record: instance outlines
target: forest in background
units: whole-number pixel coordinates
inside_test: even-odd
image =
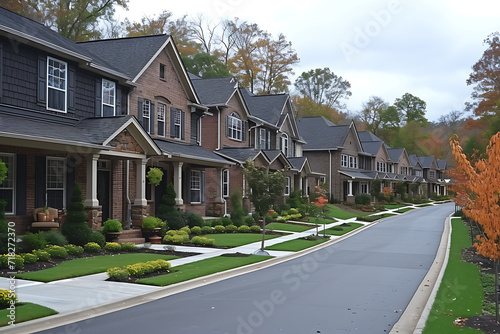
[[[194,18],[176,17],[168,10],[161,11],[154,17],[143,16],[138,22],[128,21],[119,22],[115,17],[117,7],[127,8],[128,0],[4,0],[0,6],[44,24],[73,41],[131,37],[166,33],[173,37],[187,70],[203,78],[229,76],[238,78],[240,85],[254,94],[269,94],[290,93],[298,117],[323,116],[338,125],[347,124],[354,120],[359,131],[368,129],[392,147],[405,147],[409,154],[431,155],[448,160],[449,165],[453,165],[453,158],[449,142],[451,137],[458,138],[466,154],[473,160],[483,156],[490,138],[500,130],[500,32],[492,32],[484,41],[485,50],[482,56],[471,68],[470,76],[464,79],[472,88],[471,100],[460,110],[442,110],[442,116],[435,122],[426,119],[426,102],[409,92],[394,101],[387,101],[377,96],[372,96],[362,104],[360,110],[348,110],[343,102],[352,95],[348,78],[342,78],[327,66],[303,72],[292,82],[294,68],[301,59],[283,33],[273,35],[256,24],[238,19],[223,19],[218,22],[211,21],[201,15]]]

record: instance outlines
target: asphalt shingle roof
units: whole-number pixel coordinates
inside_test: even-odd
[[[350,127],[346,125],[344,126],[336,126],[331,122],[322,117],[306,117],[298,120],[297,124],[301,135],[307,143],[304,146],[304,150],[319,150],[334,149],[343,146],[346,137]]]
[[[306,157],[289,157],[288,160],[292,166],[292,168],[296,170],[301,171],[307,159]]]
[[[229,99],[235,91],[237,83],[234,78],[230,77],[212,78],[203,79],[198,77],[191,77],[192,82],[197,94],[200,99],[202,103],[208,106],[219,105],[225,105]]]
[[[363,142],[378,141],[383,142],[382,140],[371,132],[369,131],[359,131],[358,134],[360,141]]]
[[[154,139],[154,141],[162,151],[163,151],[174,156],[177,156],[185,158],[191,158],[195,159],[223,164],[228,164],[228,161],[215,153],[200,146],[179,142],[167,140],[158,139]]]
[[[372,155],[376,155],[380,149],[383,144],[383,142],[381,141],[372,141],[364,142],[362,141],[361,143],[364,151]]]
[[[84,119],[78,122],[75,127],[79,129],[86,134],[86,137],[94,143],[101,144],[111,137],[110,136],[129,120],[129,119],[133,117],[132,115],[123,115],[125,116],[120,116],[97,118],[92,118]]]
[[[387,150],[389,154],[390,159],[394,162],[398,162],[400,159],[404,151],[404,148],[388,148]]]
[[[281,114],[285,106],[285,104],[288,98],[287,94],[259,95],[254,95],[249,92],[245,88],[240,90],[251,115],[271,124],[278,126],[283,119]]]
[[[422,168],[430,168],[432,165],[432,163],[434,160],[435,159],[434,156],[418,156],[417,158],[420,163],[422,166]]]
[[[109,63],[109,66],[124,73],[133,79],[137,76],[169,38],[169,35],[164,34],[158,35],[122,38],[116,39],[98,40],[78,43],[77,45],[82,48],[93,54],[98,55]]]
[[[216,153],[229,158],[242,164],[248,159],[249,159],[253,160],[261,151],[262,150],[251,148],[224,148],[222,149],[216,152]]]

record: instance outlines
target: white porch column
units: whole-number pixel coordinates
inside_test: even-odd
[[[348,180],[348,196],[353,196],[353,182],[352,180]]]
[[[134,205],[139,206],[147,206],[147,201],[145,196],[146,190],[146,169],[147,159],[143,159],[135,161],[136,165],[136,197],[134,201]]]
[[[99,202],[97,198],[97,163],[99,158],[99,154],[93,154],[87,157],[87,169],[86,192],[86,198],[84,202],[85,207],[95,208],[99,206]]]
[[[309,196],[308,185],[309,187],[308,183],[308,179],[307,177],[303,178],[305,179],[305,188],[306,194],[304,194],[308,197]]]
[[[176,198],[175,199],[176,205],[183,205],[182,192],[182,170],[183,162],[175,162],[173,163],[174,167],[174,186],[176,194]]]
[[[222,190],[223,186],[223,172],[222,168],[218,167],[217,169],[216,167],[217,181],[217,188],[216,186],[217,191],[216,195],[215,202],[222,203],[223,203],[223,194]]]

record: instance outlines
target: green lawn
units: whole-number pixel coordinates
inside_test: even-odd
[[[316,227],[312,225],[308,226],[296,224],[293,224],[283,223],[274,222],[266,225],[266,229],[274,230],[278,230],[294,232],[302,232],[310,229]]]
[[[347,233],[364,225],[360,223],[348,223],[349,226],[341,226],[341,225],[330,228],[325,230],[325,234],[338,236],[343,235]],[[340,228],[343,230],[337,230],[333,228]],[[323,234],[323,231],[320,231],[320,235]]]
[[[478,315],[482,313],[482,306],[484,295],[479,273],[477,266],[471,263],[462,262],[461,249],[471,246],[471,242],[469,237],[467,228],[459,217],[458,219],[452,219],[452,227],[451,246],[449,256],[449,260],[440,286],[430,314],[423,332],[425,334],[452,333],[481,333],[480,331],[470,328],[454,326],[453,322],[457,317],[468,318],[474,315]]]
[[[329,219],[314,217],[309,217],[309,223],[324,224],[330,224],[336,222],[336,220],[334,219]]]
[[[138,280],[137,283],[151,285],[164,286],[185,281],[192,279],[235,268],[266,260],[273,258],[269,256],[250,255],[245,257],[231,257],[221,256],[198,261],[171,268],[171,273],[150,278],[142,279]]]
[[[363,221],[368,222],[373,222],[380,219],[389,217],[394,216],[395,216],[395,214],[387,213],[382,213],[384,214],[380,214],[369,216],[361,217],[359,217],[363,219],[359,219],[359,218],[357,219]]]
[[[262,234],[246,233],[225,233],[221,234],[215,234],[203,235],[210,239],[216,240],[214,246],[221,247],[235,247],[243,245],[250,243],[257,242],[262,240]],[[266,233],[265,239],[272,239],[281,236],[279,235],[267,235]]]
[[[39,305],[31,303],[17,303],[15,310],[15,324],[48,316],[53,315],[59,313],[52,309]],[[10,318],[6,317],[10,314],[10,309],[0,309],[0,326],[9,326]]]
[[[389,210],[394,209],[400,208],[408,205],[398,204],[385,204],[384,207]]]
[[[286,241],[281,243],[266,247],[264,248],[267,250],[288,251],[291,251],[296,252],[316,245],[320,244],[329,240],[328,238],[319,238],[321,239],[313,240],[298,239]]]
[[[406,209],[402,209],[395,211],[398,213],[404,213],[414,209],[415,208],[404,208]]]
[[[340,219],[347,219],[365,215],[369,213],[356,210],[349,208],[349,211],[343,209],[336,205],[328,204],[327,205],[327,210],[326,215],[332,217]]]
[[[45,282],[49,282],[57,280],[70,278],[93,274],[104,272],[109,268],[150,261],[160,259],[171,260],[179,257],[173,256],[143,253],[133,253],[131,254],[123,254],[100,256],[76,259],[63,262],[56,266],[48,269],[20,274],[16,274],[16,278]]]

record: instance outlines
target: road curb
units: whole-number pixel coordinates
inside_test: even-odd
[[[446,218],[443,232],[436,256],[429,270],[420,284],[405,310],[398,321],[393,327],[389,334],[401,333],[408,334],[421,334],[425,326],[433,304],[448,262],[451,239],[451,215]]]

